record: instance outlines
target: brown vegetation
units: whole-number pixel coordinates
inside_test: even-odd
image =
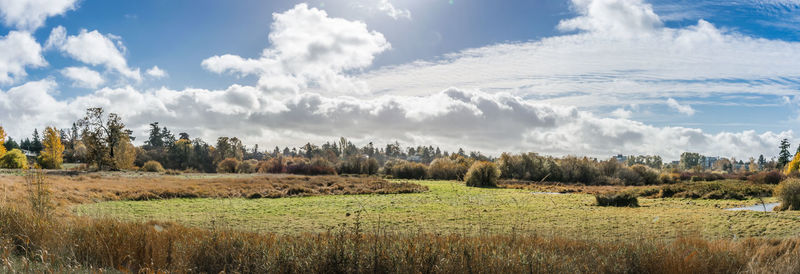
[[[0,207],[0,258],[2,271],[27,271],[23,267],[8,263],[20,258],[39,264],[49,272],[80,268],[118,269],[127,272],[132,272],[261,273],[285,272],[300,273],[518,273],[526,272],[553,273],[793,273],[800,271],[800,239],[756,239],[708,241],[694,238],[682,238],[672,241],[633,239],[627,241],[581,240],[531,234],[484,235],[472,236],[416,233],[400,234],[382,232],[379,228],[365,234],[356,214],[353,224],[344,224],[337,229],[318,234],[304,233],[288,235],[262,234],[215,229],[208,230],[160,222],[135,223],[104,219],[75,218],[58,221],[42,219],[17,208]]]
[[[140,200],[174,198],[256,198],[267,197],[272,198],[292,196],[307,196],[318,195],[411,193],[426,191],[426,187],[411,183],[393,183],[377,178],[347,178],[335,176],[315,176],[265,175],[240,178],[192,178],[161,176],[126,177],[114,176],[102,176],[98,174],[75,176],[48,176],[48,180],[52,186],[52,196],[57,207],[74,204],[116,200]],[[8,199],[13,202],[26,196],[22,176],[0,175],[0,199]]]

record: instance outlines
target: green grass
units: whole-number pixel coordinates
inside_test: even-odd
[[[758,200],[751,200],[650,199],[640,198],[638,208],[599,207],[594,205],[594,196],[585,194],[567,194],[563,195],[531,194],[530,190],[484,188],[470,188],[459,182],[447,181],[413,181],[431,188],[429,192],[413,194],[325,196],[270,199],[174,199],[170,200],[106,202],[76,206],[73,210],[76,214],[98,217],[111,217],[127,220],[145,221],[150,220],[174,221],[192,226],[229,228],[286,234],[327,231],[343,223],[354,223],[357,216],[366,230],[379,228],[391,231],[476,234],[483,233],[507,233],[516,232],[552,234],[577,238],[614,238],[651,237],[672,239],[680,235],[700,236],[709,239],[736,238],[751,236],[776,237],[799,236],[800,212],[747,212],[722,210],[731,207],[756,204]],[[767,198],[765,202],[775,202],[775,198]]]

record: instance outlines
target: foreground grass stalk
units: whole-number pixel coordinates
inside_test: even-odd
[[[365,232],[358,222],[344,225],[325,233],[292,235],[262,234],[222,229],[207,230],[166,223],[121,222],[114,220],[81,218],[39,223],[38,216],[22,209],[3,207],[0,211],[0,252],[4,272],[14,270],[10,261],[17,257],[51,269],[65,269],[77,265],[86,268],[120,269],[133,272],[146,271],[201,272],[207,273],[232,272],[284,272],[319,273],[323,272],[380,273],[390,272],[417,273],[468,273],[532,272],[609,273],[635,272],[656,273],[679,273],[796,272],[800,270],[796,259],[800,253],[800,239],[757,239],[708,241],[694,238],[682,238],[672,241],[650,240],[625,241],[581,240],[527,234],[466,236],[457,234],[448,234]]]

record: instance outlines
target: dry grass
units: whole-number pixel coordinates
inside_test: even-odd
[[[149,223],[123,222],[107,219],[70,218],[57,221],[39,219],[23,210],[3,206],[0,210],[0,269],[7,272],[18,271],[10,261],[20,258],[34,262],[42,268],[59,272],[71,269],[117,269],[127,272],[152,272],[157,271],[215,273],[399,273],[723,273],[797,273],[800,269],[800,239],[757,239],[708,241],[695,238],[682,238],[672,241],[645,239],[630,239],[625,241],[581,240],[525,234],[463,236],[458,234],[386,233],[379,226],[366,232],[357,220],[325,233],[307,233],[284,235],[186,227],[172,223]]]
[[[382,179],[367,177],[307,176],[269,175],[222,178],[193,178],[169,176],[154,176],[130,177],[111,175],[89,174],[76,176],[48,175],[48,182],[52,191],[51,197],[56,208],[62,209],[72,205],[105,201],[165,199],[172,198],[272,198],[298,196],[365,194],[413,193],[427,191],[427,187],[411,183],[393,183]],[[0,202],[19,203],[25,200],[27,190],[24,183],[24,176],[0,175]]]

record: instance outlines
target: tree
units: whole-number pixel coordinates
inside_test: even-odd
[[[176,141],[174,145],[170,146],[167,156],[168,158],[169,168],[173,168],[185,170],[190,167],[190,161],[192,157],[193,149],[191,141],[187,139],[181,139]]]
[[[790,162],[792,156],[789,151],[790,144],[788,140],[788,139],[785,138],[781,140],[779,147],[780,149],[778,161],[778,168],[783,168],[786,164]]]
[[[681,154],[680,159],[680,168],[684,170],[687,170],[698,167],[702,164],[701,159],[701,158],[705,158],[698,153],[687,152],[685,152]]]
[[[15,149],[20,149],[20,148],[19,144],[10,137],[7,137],[9,138],[5,141],[4,146],[5,150],[8,151]]]
[[[121,138],[114,149],[115,153],[113,157],[113,161],[116,169],[129,169],[133,168],[136,157],[136,149],[130,141],[129,134],[124,134],[118,138]]]
[[[150,124],[151,130],[150,128],[148,140],[145,141],[146,149],[158,148],[162,148],[164,146],[160,128],[158,124],[158,122],[155,122]]]
[[[82,139],[87,151],[86,159],[88,163],[96,165],[98,169],[119,169],[117,163],[116,152],[121,148],[120,143],[130,142],[130,132],[125,130],[125,126],[117,114],[111,113],[105,116],[103,108],[88,108],[84,118],[78,121],[78,125],[82,128]],[[120,163],[121,166],[126,163]]]
[[[6,134],[2,126],[0,126],[0,157],[2,157],[6,152],[6,146],[5,144]]]
[[[767,162],[763,154],[759,156],[758,161],[757,160],[759,170],[763,170]]]
[[[60,169],[63,162],[63,153],[65,149],[61,141],[61,137],[59,133],[55,128],[51,127],[47,127],[44,134],[43,149],[39,156],[37,160],[42,167],[46,169]]]
[[[40,153],[43,149],[44,148],[42,143],[37,129],[34,129],[33,138],[30,148],[31,152],[38,153]]]

